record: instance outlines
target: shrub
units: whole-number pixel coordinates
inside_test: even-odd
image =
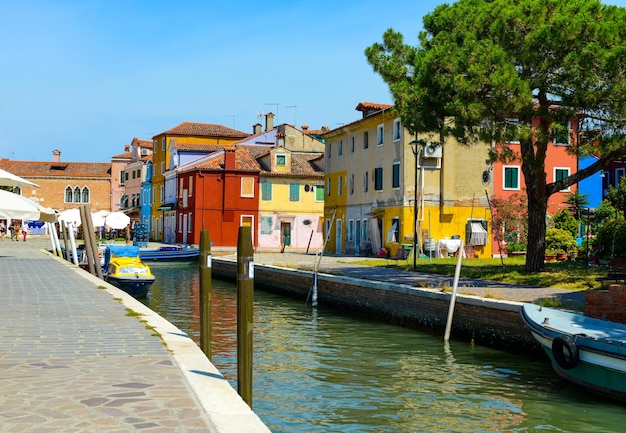
[[[597,255],[603,257],[626,257],[626,221],[622,220],[612,220],[604,223],[597,233],[596,238],[593,243],[594,250]]]
[[[545,244],[546,251],[563,252],[569,252],[576,249],[576,241],[573,235],[567,230],[556,228],[546,229]]]

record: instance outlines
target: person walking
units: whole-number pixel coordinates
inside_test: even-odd
[[[4,221],[0,221],[0,239],[4,240],[4,237],[5,239],[7,229],[5,224]]]
[[[17,241],[19,241],[19,237],[21,233],[21,223],[17,220],[15,220],[14,223],[14,230],[13,230],[16,242]]]
[[[22,225],[23,242],[26,242],[28,229],[28,223],[27,225],[26,223]]]

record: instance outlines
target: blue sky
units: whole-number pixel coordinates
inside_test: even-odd
[[[53,149],[61,149],[63,161],[108,161],[135,137],[146,140],[185,121],[222,124],[250,133],[259,112],[276,112],[275,123],[308,124],[312,130],[326,125],[332,128],[356,120],[361,114],[353,110],[360,101],[392,103],[387,87],[367,63],[363,49],[382,40],[383,32],[390,27],[404,34],[406,43],[416,44],[423,16],[443,2],[430,0],[360,1],[347,0],[289,1],[170,1],[94,0],[16,1],[0,0],[0,8],[3,18],[0,35],[0,158],[43,161],[51,160]],[[623,6],[626,1],[610,1]]]

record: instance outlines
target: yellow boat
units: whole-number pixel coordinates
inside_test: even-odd
[[[148,266],[142,262],[139,256],[139,247],[135,246],[108,246],[105,252],[104,270],[103,277],[108,282],[123,290],[135,298],[145,297],[154,281],[155,278]]]

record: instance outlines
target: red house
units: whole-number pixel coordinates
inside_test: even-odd
[[[231,146],[208,155],[181,167],[178,173],[178,201],[177,242],[188,244],[200,244],[200,230],[208,230],[211,242],[218,247],[237,247],[239,226],[248,226],[252,227],[253,244],[256,248],[258,240],[254,238],[255,228],[258,221],[258,204],[259,184],[258,179],[261,168],[244,147]]]
[[[557,134],[553,142],[548,143],[545,161],[545,171],[548,183],[563,179],[576,172],[578,166],[576,153],[571,151],[572,146],[576,145],[575,141],[577,136],[578,122],[574,118],[565,126],[563,134]],[[524,178],[521,168],[521,160],[519,156],[515,161],[504,163],[496,160],[493,165],[493,195],[497,198],[509,198],[515,193],[526,195]],[[556,193],[549,197],[547,211],[549,215],[553,216],[560,210],[567,207],[565,203],[569,193],[575,192],[577,184],[569,188]],[[503,144],[496,144],[496,151],[501,147],[505,146],[511,149],[516,155],[520,155],[520,143],[514,140]],[[493,256],[499,256],[498,243],[494,242]],[[513,128],[517,127],[517,119],[506,119]],[[535,119],[534,126],[539,122]]]

